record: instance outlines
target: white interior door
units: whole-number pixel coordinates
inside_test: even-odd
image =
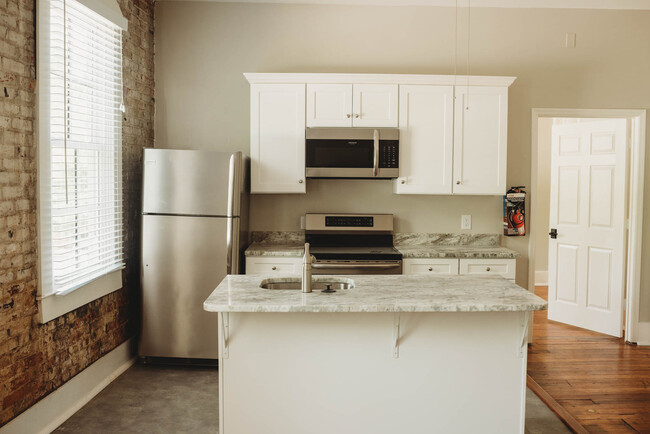
[[[307,127],[352,127],[352,84],[307,84]]]
[[[626,196],[626,165],[627,121],[623,119],[608,119],[571,124],[554,125],[552,135],[550,229],[558,231],[555,239],[549,234],[549,319],[619,337],[622,336],[624,285]]]

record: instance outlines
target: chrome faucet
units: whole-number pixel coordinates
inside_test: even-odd
[[[312,263],[315,262],[315,257],[310,254],[310,244],[305,242],[305,252],[303,257],[302,270],[302,293],[312,293]]]

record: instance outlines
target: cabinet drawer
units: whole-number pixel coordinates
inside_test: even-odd
[[[277,275],[296,274],[300,272],[301,262],[301,258],[291,258],[247,257],[246,260],[246,274],[279,274]]]
[[[475,275],[496,274],[508,279],[515,279],[516,259],[468,259],[460,258],[460,275]]]
[[[459,264],[458,259],[450,259],[442,258],[438,259],[434,258],[433,259],[428,258],[424,259],[403,259],[403,274],[423,274],[452,275],[457,275],[459,271]]]

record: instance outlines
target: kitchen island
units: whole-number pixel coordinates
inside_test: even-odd
[[[440,432],[523,433],[524,427],[527,328],[529,311],[546,309],[546,302],[511,282],[500,277],[407,275],[380,276],[314,276],[314,282],[335,282],[334,288],[347,285],[351,288],[325,294],[318,290],[304,295],[300,290],[265,289],[260,286],[295,281],[295,277],[269,279],[262,275],[228,275],[204,303],[204,309],[219,314],[220,433],[431,433]]]

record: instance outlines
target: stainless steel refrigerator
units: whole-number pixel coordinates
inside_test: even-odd
[[[143,159],[142,260],[142,331],[139,347],[139,355],[150,358],[217,359],[217,315],[203,311],[203,302],[226,275],[239,273],[242,251],[247,238],[247,221],[248,199],[246,183],[246,163],[240,152],[235,153],[183,150],[145,149]]]

